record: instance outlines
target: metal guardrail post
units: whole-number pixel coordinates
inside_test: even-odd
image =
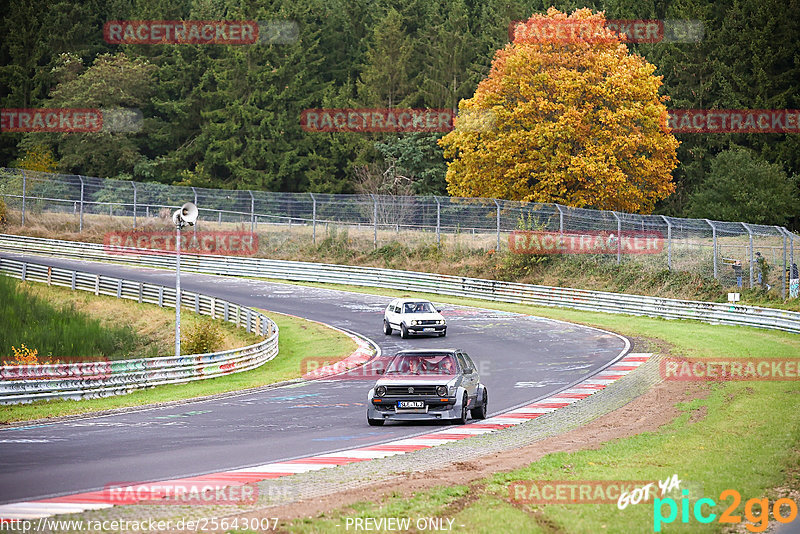
[[[671,240],[672,230],[672,224],[665,216],[661,215],[661,217],[667,225],[668,230],[667,234],[668,248],[668,269],[671,270],[672,268],[672,244]]]
[[[131,184],[133,188],[133,228],[136,229],[137,225],[137,188],[135,182],[131,180]]]
[[[254,232],[255,221],[254,204],[254,197],[252,191],[248,190],[248,192],[251,198],[251,233]]]
[[[704,219],[709,226],[711,226],[712,230],[713,242],[713,266],[714,278],[718,279],[717,249],[717,238],[716,229],[713,223],[709,219]]]
[[[559,213],[559,233],[563,235],[564,229],[564,224],[563,211],[560,206],[561,205],[555,204],[555,206],[557,209]]]
[[[499,253],[500,245],[500,207],[499,202],[495,199],[493,199],[496,206],[496,247],[495,251]]]
[[[621,229],[621,219],[617,214],[615,210],[611,212],[617,220],[617,231],[618,229],[617,236],[617,265],[621,264],[621,244],[622,240]]]
[[[312,243],[315,244],[316,242],[316,209],[317,203],[314,194],[309,192],[312,200]]]
[[[21,225],[25,227],[26,205],[26,192],[27,180],[26,175],[24,169],[21,172],[23,177],[22,198],[21,221]]]
[[[437,217],[436,228],[437,244],[441,244],[440,225],[440,217],[441,205],[439,200],[437,196],[434,195],[433,197],[436,202],[437,206]]]
[[[82,176],[80,174],[78,177],[80,181],[81,186],[80,191],[80,205],[79,228],[79,232],[82,232],[83,228],[84,218],[84,196],[85,184]]]
[[[748,233],[749,237],[749,287],[752,289],[754,285],[754,275],[753,277],[754,263],[753,236],[752,232],[746,223],[741,223]]]

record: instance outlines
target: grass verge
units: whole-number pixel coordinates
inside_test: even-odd
[[[320,324],[302,319],[263,310],[280,328],[279,353],[273,360],[254,370],[184,384],[166,385],[134,392],[126,395],[78,401],[64,400],[45,401],[22,405],[0,406],[0,424],[5,424],[47,418],[67,416],[183,400],[257,387],[301,377],[301,360],[310,354],[335,361],[349,355],[356,347],[355,343],[346,335]]]
[[[394,495],[379,501],[358,503],[314,518],[298,520],[284,526],[287,530],[305,532],[339,532],[350,518],[413,518],[435,517],[452,519],[455,532],[653,532],[654,508],[652,501],[618,510],[616,504],[566,504],[530,505],[513,502],[509,497],[509,484],[518,480],[663,480],[675,474],[690,488],[690,508],[703,496],[718,503],[713,507],[703,506],[703,514],[716,513],[716,520],[706,526],[697,521],[690,510],[687,523],[681,523],[681,516],[662,530],[666,532],[745,532],[744,523],[727,525],[719,523],[719,517],[732,501],[720,498],[721,491],[733,488],[743,497],[735,511],[743,521],[746,502],[752,498],[767,498],[770,504],[800,485],[800,420],[796,415],[800,406],[800,385],[799,381],[711,383],[708,397],[678,404],[682,415],[656,431],[611,441],[597,450],[550,454],[524,468],[498,474],[468,486],[442,487],[416,494],[411,498]],[[695,321],[675,321],[452,298],[435,295],[424,295],[432,300],[526,313],[609,329],[628,336],[646,338],[669,348],[671,356],[701,357],[796,358],[800,352],[800,335],[742,327],[709,325]],[[395,296],[389,291],[348,287],[352,291]],[[758,519],[759,507],[753,507],[755,523],[775,522],[775,518]]]

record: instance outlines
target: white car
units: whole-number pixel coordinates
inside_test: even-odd
[[[408,338],[411,333],[434,334],[445,337],[447,328],[445,319],[430,301],[416,298],[399,298],[391,301],[384,312],[384,334],[391,335],[393,330],[399,330],[402,339]]]

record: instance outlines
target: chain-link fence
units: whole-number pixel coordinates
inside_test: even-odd
[[[22,225],[48,213],[50,224],[71,225],[79,232],[92,225],[107,224],[105,217],[123,218],[125,226],[139,228],[158,218],[169,220],[170,211],[190,200],[200,208],[200,227],[242,225],[255,231],[278,234],[284,239],[315,242],[339,228],[347,230],[351,239],[371,241],[374,248],[396,241],[407,243],[441,243],[444,238],[456,246],[501,250],[507,248],[515,230],[533,230],[596,239],[599,234],[616,240],[617,249],[594,255],[619,263],[634,262],[643,268],[688,271],[715,277],[725,286],[746,288],[769,286],[784,298],[795,291],[789,280],[797,278],[795,247],[800,245],[800,237],[782,227],[574,208],[559,205],[490,199],[429,196],[345,195],[207,189],[0,168],[0,195]],[[638,233],[659,236],[658,249],[643,253],[623,247],[624,237]]]

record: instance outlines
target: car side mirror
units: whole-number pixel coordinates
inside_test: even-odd
[[[437,313],[441,313],[443,310],[438,308],[436,309]]]

